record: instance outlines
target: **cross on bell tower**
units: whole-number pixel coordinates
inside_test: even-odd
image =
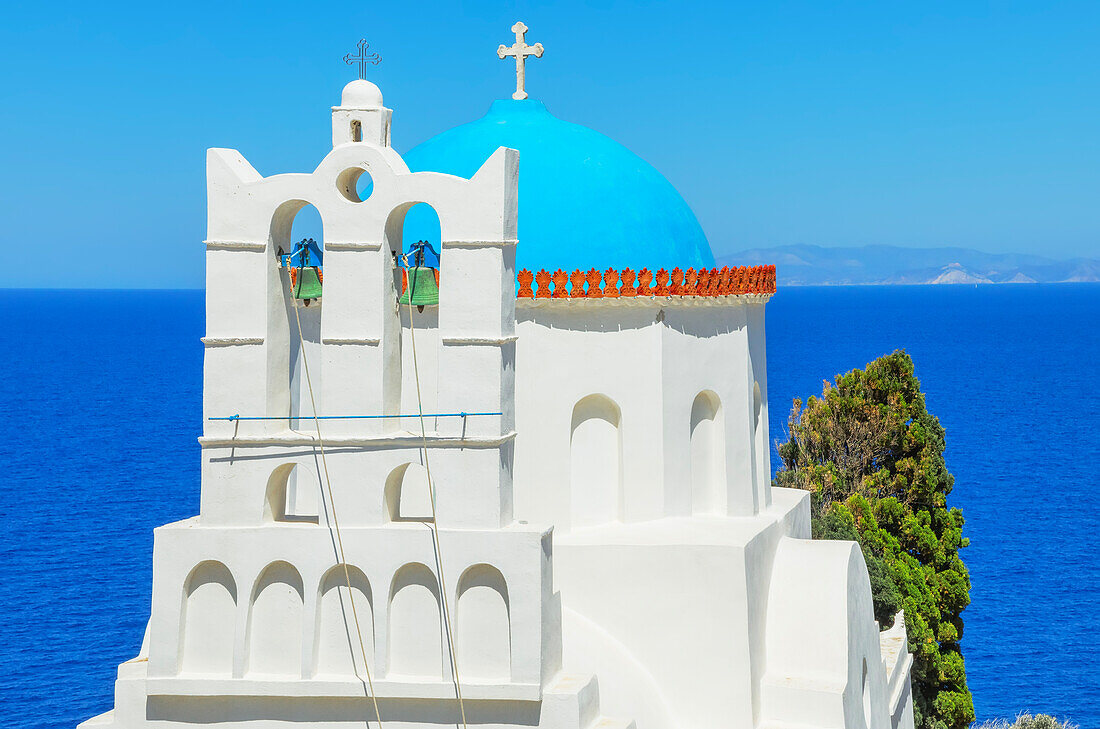
[[[354,63],[358,63],[358,73],[360,79],[366,79],[366,67],[368,63],[377,66],[382,60],[380,54],[373,52],[368,53],[369,43],[364,39],[360,39],[357,45],[359,52],[355,57],[350,54],[346,54],[343,59],[346,64],[350,65]]]
[[[513,93],[512,98],[518,100],[526,99],[528,95],[525,90],[525,63],[526,57],[532,55],[537,58],[542,56],[544,49],[540,42],[528,47],[524,37],[529,28],[522,22],[516,22],[510,29],[515,33],[516,41],[511,47],[507,47],[502,44],[497,48],[497,54],[500,59],[504,59],[508,56],[515,56],[516,68],[517,90]]]

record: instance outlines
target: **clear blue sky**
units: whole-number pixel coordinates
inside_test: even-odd
[[[371,74],[395,112],[393,142],[398,151],[483,114],[492,100],[510,94],[515,68],[494,55],[515,20],[524,20],[547,53],[529,67],[528,89],[557,115],[613,136],[664,172],[692,205],[718,255],[744,248],[800,243],[834,246],[877,243],[913,246],[958,245],[996,252],[1028,252],[1060,257],[1100,255],[1100,4],[1093,2],[693,2],[571,2],[550,3],[418,2],[17,3],[7,6],[0,30],[0,140],[0,235],[14,276],[0,286],[202,287],[205,222],[204,148],[236,147],[264,174],[311,170],[330,147],[329,108],[355,72],[340,61],[363,35],[385,59]]]

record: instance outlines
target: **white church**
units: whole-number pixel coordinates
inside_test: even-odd
[[[200,514],[155,530],[151,614],[139,654],[118,667],[114,708],[80,727],[157,727],[483,729],[908,729],[914,725],[904,619],[885,632],[874,621],[867,569],[856,543],[810,540],[809,493],[771,487],[764,310],[775,289],[774,267],[717,270],[706,238],[686,202],[655,169],[604,135],[556,118],[524,92],[524,62],[543,53],[516,23],[515,44],[497,51],[517,64],[517,93],[494,103],[486,117],[441,134],[402,156],[389,145],[392,113],[363,71],[370,54],[360,45],[359,75],[332,110],[332,149],[312,172],[261,176],[236,149],[209,149],[206,320]],[[310,205],[324,225],[320,240],[295,240],[294,218]]]

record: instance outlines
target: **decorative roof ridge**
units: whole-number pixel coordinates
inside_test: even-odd
[[[560,268],[551,274],[543,268],[533,275],[529,269],[522,269],[516,275],[519,286],[517,297],[521,299],[590,299],[646,297],[722,297],[746,294],[773,294],[776,290],[776,269],[774,265],[690,269],[685,272],[677,266],[670,273],[663,268],[658,270],[655,275],[646,267],[636,273],[632,268],[619,269],[609,268],[602,272],[594,268],[584,271],[576,269],[570,275]]]

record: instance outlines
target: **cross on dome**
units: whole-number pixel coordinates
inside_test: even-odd
[[[370,44],[364,39],[360,39],[357,45],[359,52],[355,57],[350,54],[346,54],[343,59],[346,64],[350,65],[354,63],[358,63],[358,69],[359,79],[366,79],[366,67],[368,63],[377,66],[382,60],[380,54],[373,52],[367,53]]]
[[[542,56],[544,48],[540,42],[530,46],[526,45],[525,36],[528,28],[523,22],[518,21],[510,29],[515,33],[516,41],[511,47],[507,47],[502,44],[497,48],[497,54],[500,59],[504,59],[508,56],[515,56],[517,88],[511,97],[516,100],[525,100],[528,96],[525,90],[525,61],[527,56],[532,55],[538,58]]]

